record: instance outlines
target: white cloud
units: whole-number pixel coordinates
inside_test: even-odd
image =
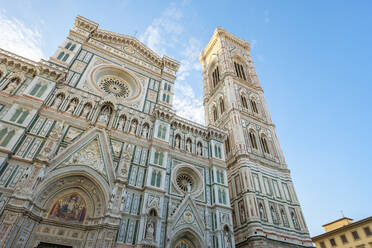
[[[179,80],[176,84],[174,103],[174,107],[176,110],[178,115],[196,122],[204,125],[204,110],[202,97],[195,97],[194,91],[190,85]]]
[[[4,10],[0,10],[0,28],[1,32],[0,39],[0,48],[10,51],[18,55],[37,61],[41,58],[45,57],[41,49],[42,36],[40,32],[37,28],[33,28],[25,25],[24,23],[19,20],[15,18],[11,18],[7,16]]]
[[[190,84],[185,81],[194,73],[201,73],[201,66],[198,57],[202,49],[200,41],[194,37],[189,37],[185,36],[182,21],[183,16],[182,9],[173,4],[171,4],[162,14],[160,17],[154,19],[150,25],[148,26],[143,34],[138,38],[150,48],[161,55],[167,54],[165,55],[176,58],[180,58],[180,65],[175,86],[174,107],[178,115],[202,124],[204,123],[204,113],[203,102],[201,94],[197,96]],[[168,53],[174,50],[174,54]]]
[[[183,27],[179,21],[182,17],[182,11],[173,4],[165,10],[159,18],[155,18],[151,24],[147,28],[144,33],[139,36],[139,40],[140,40],[157,53],[163,56],[166,52],[166,48],[174,46],[174,43],[178,41],[178,36],[183,32]]]

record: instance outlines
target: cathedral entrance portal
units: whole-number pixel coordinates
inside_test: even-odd
[[[188,240],[181,240],[176,244],[175,248],[192,248],[195,246],[192,246]]]
[[[58,245],[60,244],[45,243],[44,242],[40,243],[37,247],[38,248],[72,248],[72,246]]]
[[[181,233],[175,235],[174,241],[172,242],[171,247],[172,248],[201,248],[205,247],[203,244],[203,243],[197,234],[190,230],[185,230],[187,231],[181,231]]]

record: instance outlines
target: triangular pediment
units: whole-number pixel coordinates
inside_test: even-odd
[[[187,195],[181,203],[176,211],[172,217],[172,223],[173,221],[172,229],[175,232],[182,229],[189,228],[193,229],[195,231],[201,235],[204,235],[205,225],[199,213],[195,203],[190,196],[191,195]]]
[[[162,58],[157,54],[145,45],[140,41],[134,37],[116,33],[104,30],[98,29],[92,33],[92,37],[97,40],[123,51],[128,54],[142,59],[159,67],[162,67]]]
[[[59,154],[56,157],[51,163],[51,171],[56,170],[63,167],[76,166],[80,166],[87,167],[94,170],[98,173],[110,184],[112,183],[114,177],[113,162],[112,158],[111,149],[108,142],[109,142],[108,137],[105,131],[100,129],[95,128],[82,135],[64,150]]]

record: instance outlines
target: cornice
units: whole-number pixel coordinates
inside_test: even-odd
[[[162,57],[157,54],[152,50],[146,46],[140,41],[135,37],[122,34],[106,30],[98,29],[99,24],[81,16],[76,16],[73,28],[70,32],[72,31],[79,36],[93,38],[100,41],[107,42],[120,45],[130,45],[139,51],[147,58],[151,61],[157,66],[161,68],[166,72],[172,75],[169,71],[164,68],[169,68],[177,72],[180,66],[179,62],[165,55]],[[83,34],[80,34],[79,29],[84,30]]]
[[[220,27],[216,28],[213,35],[211,39],[208,43],[205,48],[200,54],[199,56],[200,60],[203,60],[209,53],[216,43],[219,38],[224,37],[248,50],[249,52],[250,50],[250,46],[249,42],[243,40],[225,30],[223,27]]]
[[[56,81],[60,81],[64,79],[66,75],[67,70],[48,61],[42,59],[38,62],[28,59],[8,51],[0,48],[0,62],[6,64],[8,67],[12,67],[32,76],[37,76],[37,75],[46,77],[52,79]]]

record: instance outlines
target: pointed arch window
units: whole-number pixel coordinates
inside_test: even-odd
[[[226,205],[226,201],[227,203],[226,198],[226,192],[223,188],[222,190],[222,203]]]
[[[228,154],[231,150],[230,142],[229,135],[225,141],[225,153]]]
[[[219,103],[220,103],[220,107],[221,115],[225,110],[225,108],[224,101],[221,97]]]
[[[18,108],[10,119],[11,122],[15,122],[19,124],[23,124],[23,123],[27,117],[29,113],[29,110],[25,110],[20,108]]]
[[[215,88],[218,84],[220,80],[219,69],[219,68],[217,65],[212,74],[212,78],[213,88]]]
[[[47,88],[47,85],[45,84],[41,84],[43,83],[38,82],[34,87],[30,93],[30,95],[38,97],[41,97],[44,93]]]
[[[159,125],[158,130],[158,138],[165,139],[166,135],[167,129],[165,125]]]
[[[58,60],[62,60],[63,56],[64,58],[65,53],[64,52],[60,52],[57,58]]]
[[[236,73],[238,77],[244,80],[246,80],[245,72],[244,71],[244,67],[240,64],[236,62],[234,62],[234,65]]]
[[[69,54],[65,54],[65,55],[62,60],[64,62],[66,62],[69,57]]]
[[[213,110],[213,117],[214,121],[217,121],[218,117],[217,109],[214,105],[212,112]]]
[[[221,149],[220,146],[216,145],[214,145],[215,156],[220,159],[222,159]]]
[[[154,158],[154,163],[158,165],[163,165],[163,160],[164,156],[163,152],[157,151],[155,151]]]
[[[7,134],[8,130],[7,128],[3,128],[0,132],[0,141],[2,141],[6,134]]]
[[[247,101],[245,96],[243,95],[241,95],[241,100],[243,108],[248,109]]]
[[[74,43],[69,50],[72,51],[76,48],[76,45]]]
[[[70,42],[68,42],[65,47],[65,49],[69,49],[70,48],[72,43]]]
[[[256,101],[251,99],[250,101],[252,108],[253,112],[258,114],[258,110],[257,106]]]
[[[270,154],[270,152],[268,146],[266,137],[262,136],[260,137],[263,149],[264,152],[268,154]]]
[[[153,186],[158,187],[160,187],[161,183],[161,172],[156,170],[153,170],[151,176],[151,180],[150,184]]]
[[[24,110],[22,114],[18,120],[17,123],[19,124],[23,124],[23,123],[27,117],[29,113],[29,110]]]
[[[249,135],[249,137],[252,148],[257,149],[258,149],[258,148],[255,135],[252,130],[251,132],[250,130]]]
[[[0,146],[6,147],[15,134],[15,131],[13,130],[8,131],[8,130],[9,129],[5,128],[0,131]]]
[[[150,182],[152,186],[155,186],[156,176],[157,174],[155,170],[153,170],[152,173],[151,178],[151,182]]]
[[[159,171],[157,172],[156,187],[160,187],[161,181],[161,172]]]

